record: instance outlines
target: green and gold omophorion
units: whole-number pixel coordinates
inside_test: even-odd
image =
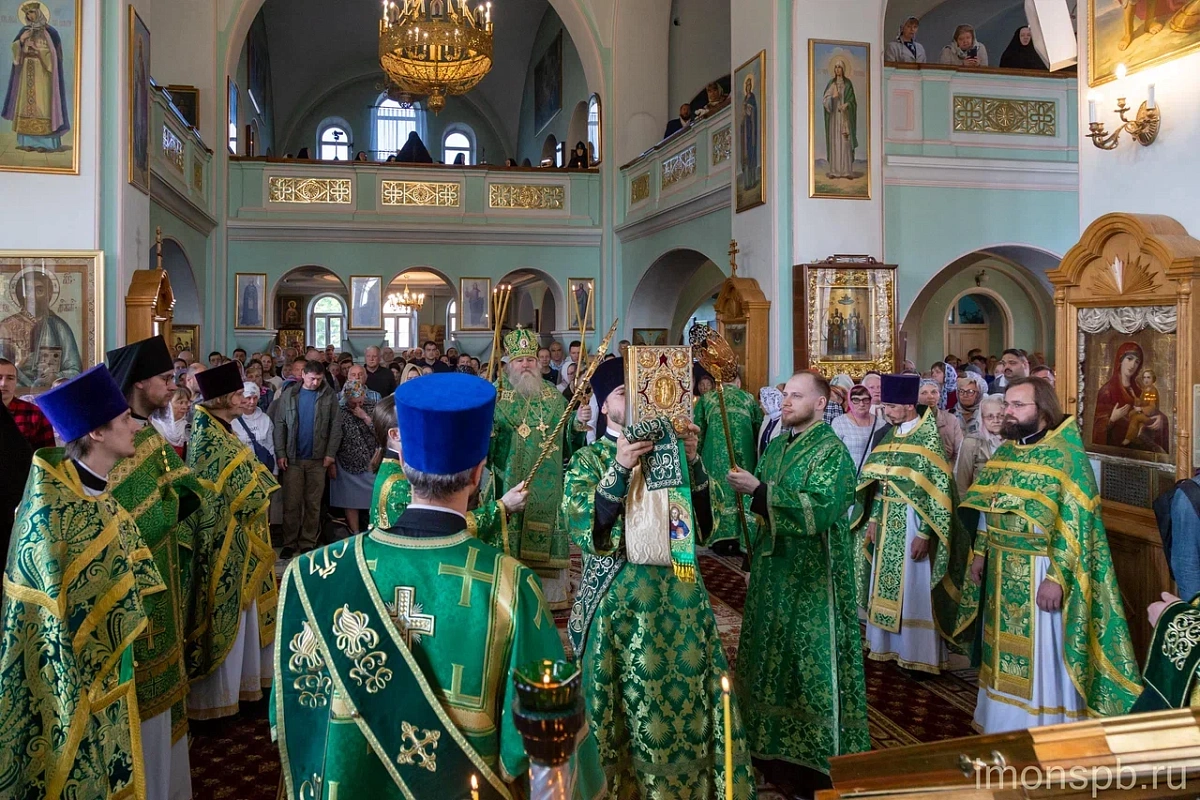
[[[36,799],[145,797],[145,784],[132,645],[148,624],[142,598],[165,590],[160,574],[131,517],[109,493],[89,497],[81,483],[75,465],[58,449],[42,449],[35,456],[11,541],[3,592],[3,643],[0,649],[0,798]]]
[[[511,672],[533,661],[563,659],[562,643],[534,572],[466,533],[427,537],[405,536],[376,529],[296,558],[284,574],[271,712],[289,799],[363,798],[425,800],[470,796],[469,777],[478,775],[480,800],[520,797],[511,784],[526,774],[530,764],[512,715],[515,693]],[[577,752],[578,800],[603,796],[604,786],[593,739],[584,738]]]
[[[961,504],[984,513],[987,527],[975,539],[974,552],[987,558],[982,606],[978,587],[969,582],[963,587],[960,628],[973,621],[982,608],[983,625],[980,688],[1000,691],[1026,704],[1027,711],[1038,711],[1032,700],[1037,589],[1035,558],[1048,555],[1050,562],[1046,577],[1062,586],[1063,655],[1068,673],[1091,717],[1127,714],[1142,689],[1101,514],[1099,492],[1074,417],[1069,417],[1034,445],[1003,442],[979,474]]]
[[[826,423],[819,422],[792,439],[785,435],[772,440],[758,466],[758,477],[767,484],[768,517],[759,521],[739,648],[737,687],[751,753],[757,758],[787,761],[829,774],[829,757],[870,750],[865,682],[857,607],[855,570],[858,556],[847,516],[854,500],[855,466],[844,444]]]
[[[275,555],[271,545],[267,515],[270,496],[280,484],[254,455],[221,421],[201,405],[196,411],[188,451],[188,465],[202,486],[212,494],[203,525],[203,541],[197,541],[193,618],[197,622],[189,635],[185,656],[192,681],[211,675],[224,661],[237,638],[242,612],[257,600],[260,644],[264,648],[273,641],[277,595],[274,568]]]
[[[597,489],[618,484],[613,475],[617,443],[606,435],[574,455],[568,471],[562,509],[574,543],[583,550],[583,576],[567,629],[583,670],[586,701],[612,798],[644,798],[648,800],[705,800],[724,797],[725,776],[721,679],[729,670],[707,592],[698,571],[693,581],[680,580],[673,567],[632,564],[625,560],[623,539],[624,517],[616,519],[609,546],[598,551],[593,529]],[[736,702],[733,706],[735,797],[739,800],[755,797],[755,779]],[[692,491],[700,490],[697,481],[707,481],[701,468],[692,480]]]
[[[404,473],[402,463],[394,458],[383,458],[376,475],[370,511],[370,525],[386,529],[394,526],[404,511],[412,502],[411,487]],[[511,555],[506,516],[502,503],[498,499],[484,502],[477,508],[466,513],[468,534],[499,548],[507,554]]]
[[[694,408],[694,422],[700,429],[700,453],[708,475],[718,477],[711,485],[714,525],[710,543],[736,539],[745,548],[745,535],[738,519],[736,493],[724,478],[731,469],[717,390],[713,390],[700,397]],[[764,413],[753,395],[731,384],[726,384],[722,389],[729,422],[733,448],[738,467],[749,472],[754,472],[757,465],[757,440]],[[752,528],[748,497],[743,497],[748,531]]]
[[[172,743],[187,732],[186,698],[189,682],[184,656],[187,620],[192,597],[191,577],[194,541],[209,495],[178,455],[151,424],[145,424],[135,437],[136,454],[117,463],[108,478],[113,497],[130,513],[165,582],[166,591],[145,597],[147,628],[134,645],[138,702],[142,718],[147,720],[169,710],[171,714]]]

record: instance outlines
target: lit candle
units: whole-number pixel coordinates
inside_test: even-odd
[[[1123,62],[1118,64],[1115,70],[1115,75],[1118,80],[1124,80],[1127,74],[1127,67]]]
[[[1155,90],[1155,83],[1150,83],[1147,88],[1147,107],[1150,111],[1156,108]]]
[[[470,780],[471,786],[471,800],[479,800],[478,789],[478,780],[476,775],[472,775]]]
[[[551,680],[551,675],[548,670],[544,672],[543,681],[544,686],[549,687]]]
[[[723,697],[724,727],[725,771],[725,800],[733,800],[733,745],[731,711],[731,687],[727,676],[722,676],[721,682]]]

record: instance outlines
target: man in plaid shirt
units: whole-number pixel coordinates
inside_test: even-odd
[[[37,406],[16,397],[17,383],[17,370],[15,364],[7,359],[0,358],[0,398],[12,416],[18,428],[34,451],[46,447],[56,446],[53,430],[48,420]]]

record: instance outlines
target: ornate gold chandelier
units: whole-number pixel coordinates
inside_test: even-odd
[[[383,0],[383,15],[380,23],[379,54],[381,66],[401,96],[427,97],[426,107],[436,114],[444,107],[446,96],[463,94],[471,90],[492,69],[493,27],[490,1],[471,10],[467,0]]]
[[[402,312],[407,311],[418,312],[422,308],[425,301],[425,293],[412,293],[406,283],[403,293],[393,293],[388,296],[388,304]]]

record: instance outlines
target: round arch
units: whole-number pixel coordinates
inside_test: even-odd
[[[995,304],[1000,313],[1002,330],[1001,334],[1003,349],[1013,347],[1013,313],[1003,295],[992,289],[980,286],[963,289],[951,299],[946,309],[954,309],[964,297],[979,295],[987,297]],[[955,352],[951,346],[951,326],[948,314],[943,314],[943,351],[948,354]],[[966,353],[962,353],[959,357],[965,357]]]
[[[552,133],[546,137],[541,150],[540,161],[543,165],[548,158],[551,162],[551,166],[557,166],[556,158],[558,142]]]
[[[535,267],[521,267],[510,271],[498,280],[497,284],[505,283],[514,286],[514,291],[524,285],[533,285],[540,281],[545,284],[546,290],[552,297],[554,302],[550,309],[556,314],[550,330],[566,330],[566,306],[564,290],[559,282],[548,273]],[[545,308],[544,295],[533,301],[532,308],[538,310]],[[510,316],[516,313],[520,306],[520,297],[516,297],[516,304],[510,303]]]
[[[340,296],[343,302],[348,304],[349,292],[346,283],[333,269],[320,264],[304,264],[291,267],[275,280],[271,289],[271,317],[277,327],[281,326],[277,317],[277,299],[282,294],[304,294],[308,295],[333,294]],[[317,291],[293,290],[286,285],[290,280],[294,281],[312,277],[318,275],[330,275],[335,280],[328,280],[328,286],[323,286]],[[306,306],[305,321],[306,329],[308,316]]]
[[[588,140],[587,132],[588,112],[588,101],[584,100],[577,103],[572,112],[567,131],[566,140],[568,148],[574,148],[576,142],[584,142],[586,147]]]
[[[164,235],[163,240],[162,265],[170,280],[175,299],[173,322],[177,324],[202,324],[204,319],[203,306],[191,261],[182,243],[173,237]],[[157,268],[157,245],[150,247],[148,268]]]
[[[329,298],[336,300],[341,310],[339,315],[341,320],[340,331],[340,343],[343,348],[348,337],[347,336],[348,302],[346,297],[332,291],[326,291],[311,297],[306,307],[305,320],[306,341],[319,348],[316,321],[314,314],[317,304],[323,300]]]
[[[678,332],[691,314],[717,291],[726,278],[724,271],[706,254],[690,248],[674,248],[658,256],[642,274],[632,294],[626,314],[627,333],[636,328],[667,328],[671,341],[676,341]],[[687,311],[686,316],[680,317],[680,311]]]

